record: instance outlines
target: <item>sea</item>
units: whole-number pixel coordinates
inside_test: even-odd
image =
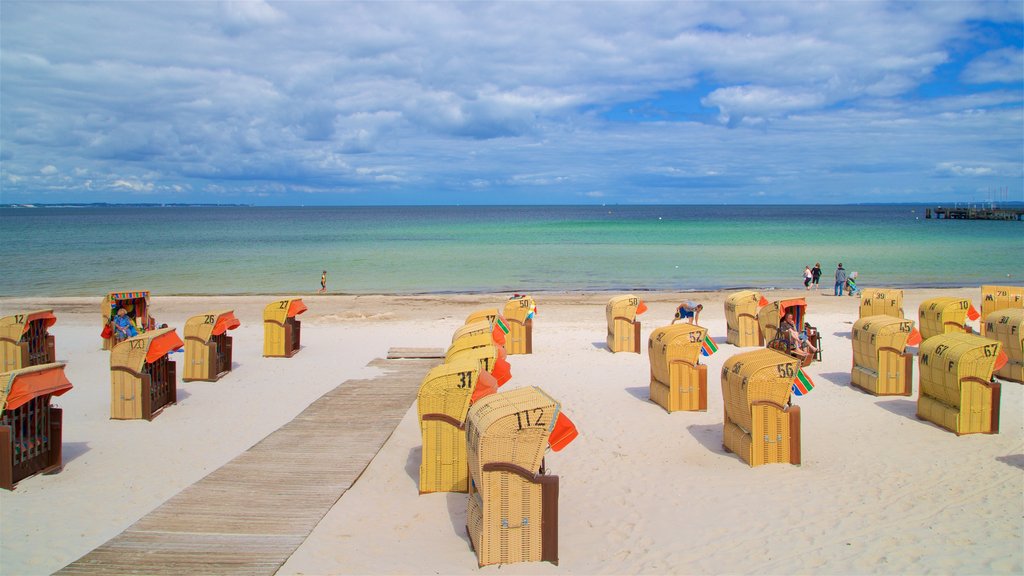
[[[831,289],[837,263],[856,273],[861,287],[956,287],[989,284],[1024,285],[1024,222],[943,220],[925,219],[924,205],[690,206],[585,205],[581,206],[264,207],[146,207],[0,208],[0,296],[97,296],[117,290],[147,290],[159,295],[306,294],[319,291],[321,272],[326,269],[329,294],[408,294],[625,291],[695,291],[744,288],[785,289],[802,287],[804,266],[821,263],[823,288]]]

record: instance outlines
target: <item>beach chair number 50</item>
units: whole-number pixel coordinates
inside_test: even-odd
[[[544,408],[536,408],[521,411],[516,413],[517,418],[518,428],[520,431],[524,429],[524,421],[525,423],[525,427],[539,427],[544,428],[548,425],[544,420]]]
[[[781,364],[777,366],[777,370],[780,377],[792,378],[796,376],[795,375],[792,364]]]

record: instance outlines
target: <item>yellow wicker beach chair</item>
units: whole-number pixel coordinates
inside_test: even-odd
[[[934,336],[952,332],[962,332],[971,333],[971,328],[965,323],[969,317],[972,321],[979,317],[969,298],[949,297],[938,297],[921,302],[919,309],[919,326],[923,339],[927,340]]]
[[[156,322],[149,312],[150,291],[123,291],[121,292],[111,292],[105,295],[103,302],[101,306],[103,349],[110,350],[117,342],[111,324],[119,309],[124,308],[136,329],[140,333],[156,328]]]
[[[725,362],[721,374],[724,408],[723,446],[728,451],[735,453],[752,467],[772,463],[788,463],[797,465],[801,463],[799,406],[789,405],[794,380],[800,367],[798,360],[771,349],[762,349],[735,354]]]
[[[421,462],[419,476],[419,494],[438,492],[467,492],[469,475],[466,448],[465,422],[479,379],[489,379],[485,386],[493,390],[497,390],[497,383],[488,372],[481,371],[479,363],[473,359],[464,358],[434,367],[428,372],[420,386],[417,397],[417,408],[422,437]]]
[[[558,562],[558,477],[544,473],[543,459],[549,438],[561,406],[539,388],[527,387],[488,396],[473,404],[467,416],[467,436],[470,477],[467,518],[467,529],[480,566],[518,562],[541,561]]]
[[[684,323],[657,328],[650,334],[648,350],[650,361],[650,399],[670,412],[683,410],[690,411],[707,411],[707,366],[699,364],[702,346],[707,333],[706,329],[692,324]]]
[[[264,311],[264,357],[291,357],[300,350],[301,343],[301,322],[297,319],[298,315],[306,311],[307,307],[300,298],[278,300],[267,305]]]
[[[51,363],[55,362],[55,337],[48,332],[48,328],[57,322],[52,310],[39,310],[0,318],[0,372],[7,372],[35,365]]]
[[[484,334],[491,335],[493,331],[492,322],[482,319],[464,325],[458,328],[453,334],[452,339],[452,343],[463,337]]]
[[[1024,287],[1014,286],[1001,286],[983,285],[981,288],[982,293],[981,312],[981,317],[986,319],[994,312],[1006,309],[1024,309]],[[981,334],[986,336],[986,322],[981,323]]]
[[[641,323],[635,317],[645,312],[648,308],[638,296],[630,294],[613,296],[606,306],[607,333],[606,342],[609,349],[612,353],[623,352],[640,353],[641,347]]]
[[[492,342],[479,342],[474,346],[453,344],[446,355],[444,363],[451,363],[460,359],[469,359],[478,363],[482,371],[489,372],[497,381],[499,386],[504,384],[510,380],[511,376],[510,366],[507,360],[507,354],[503,346],[496,345]],[[469,338],[483,340],[483,336],[475,336]],[[463,338],[460,342],[467,339]]]
[[[999,432],[1000,384],[991,380],[1002,346],[1000,342],[972,334],[960,333],[948,333],[927,338],[921,345],[919,351],[919,394],[916,417],[932,422],[957,434],[983,433],[994,434]]]
[[[186,321],[184,329],[185,349],[185,364],[183,380],[187,382],[196,380],[209,381],[217,381],[232,369],[232,338],[227,332],[240,326],[240,322],[234,315],[232,310],[207,313],[191,317]]]
[[[865,288],[860,291],[861,297],[859,311],[859,317],[864,318],[870,316],[883,315],[887,315],[902,319],[905,317],[903,307],[903,290],[899,289],[871,289]]]
[[[472,312],[466,319],[464,323],[466,325],[483,320],[490,322],[494,321],[496,317],[500,316],[501,312],[496,308],[489,308]]]
[[[537,312],[536,300],[527,295],[515,295],[507,301],[504,308],[503,319],[507,322],[509,331],[505,346],[508,354],[532,354],[532,336],[533,320]]]
[[[1024,383],[1024,308],[1005,308],[992,313],[987,316],[984,323],[986,330],[987,337],[1000,342],[1007,357],[1006,365],[996,369],[996,376],[1002,379]]]
[[[141,419],[151,420],[167,406],[176,403],[176,364],[167,356],[170,352],[181,348],[184,344],[173,327],[152,330],[116,344],[111,351],[110,359],[111,383],[111,419]]]
[[[725,301],[725,312],[727,324],[727,343],[740,347],[762,346],[765,342],[758,323],[758,310],[769,303],[758,291],[745,290],[730,294]]]
[[[920,343],[920,333],[915,333],[913,321],[883,314],[859,318],[852,328],[853,354],[853,365],[851,373],[851,384],[877,396],[890,395],[899,395],[908,396],[912,394],[912,355],[906,352],[906,346]]]
[[[59,396],[71,389],[72,385],[65,376],[63,363],[46,363],[0,373],[0,487],[11,491],[19,481],[39,473],[52,473],[62,468],[62,409],[49,405],[52,396]]]

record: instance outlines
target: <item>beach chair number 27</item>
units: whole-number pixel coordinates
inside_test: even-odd
[[[547,424],[544,420],[544,408],[536,408],[534,409],[528,409],[516,413],[518,428],[521,432],[525,427],[535,427],[546,428]]]

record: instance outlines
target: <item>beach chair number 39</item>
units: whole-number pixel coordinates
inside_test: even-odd
[[[528,409],[516,413],[517,418],[518,428],[521,432],[525,427],[535,427],[546,428],[547,424],[544,420],[544,408],[536,408],[534,409]]]

